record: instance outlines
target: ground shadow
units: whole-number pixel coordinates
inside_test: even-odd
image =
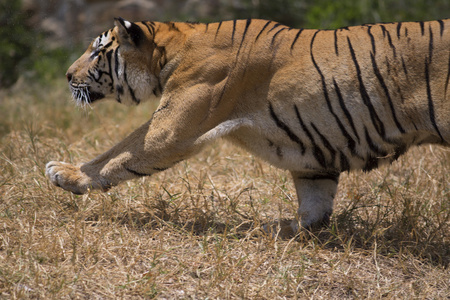
[[[264,236],[269,239],[294,240],[299,243],[315,243],[326,249],[337,251],[343,251],[350,246],[354,249],[373,250],[376,244],[377,254],[389,256],[396,253],[409,253],[434,265],[439,265],[447,268],[450,263],[450,245],[448,237],[441,237],[446,234],[442,232],[433,236],[412,232],[407,232],[403,223],[397,220],[383,224],[375,224],[366,220],[356,219],[345,211],[339,214],[335,214],[329,226],[313,231],[303,230],[299,232],[293,232],[291,225],[292,220],[285,219],[268,223],[262,220],[255,220],[241,216],[229,216],[232,221],[222,222],[217,220],[216,216],[212,215],[199,213],[194,218],[190,215],[189,220],[173,214],[168,214],[161,210],[144,212],[133,210],[129,210],[113,217],[111,221],[139,230],[154,230],[169,227],[184,231],[189,234],[201,236],[209,234],[215,234],[227,236],[235,239]],[[100,216],[95,216],[88,219],[94,227]]]

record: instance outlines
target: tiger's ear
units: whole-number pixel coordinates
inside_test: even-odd
[[[124,18],[119,17],[114,19],[114,24],[118,27],[119,35],[119,39],[121,44],[125,44],[127,43],[132,44],[138,47],[141,43],[142,39],[144,38],[144,34],[140,27],[134,23],[128,21],[123,19]]]

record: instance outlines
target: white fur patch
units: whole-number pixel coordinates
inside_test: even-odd
[[[202,144],[209,141],[225,136],[234,131],[242,127],[246,126],[251,127],[254,123],[249,119],[242,118],[238,119],[234,119],[225,121],[221,123],[201,136],[197,139],[196,144]]]
[[[126,27],[126,28],[130,29],[131,25],[132,25],[131,22],[125,20],[124,23]]]

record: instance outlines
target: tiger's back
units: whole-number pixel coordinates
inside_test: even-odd
[[[421,23],[400,23],[359,26],[327,31],[291,29],[274,22],[242,20],[209,27],[217,42],[221,27],[232,26],[231,36],[225,37],[223,43],[234,44],[234,64],[226,83],[235,80],[240,92],[237,96],[243,100],[236,102],[236,115],[240,118],[240,101],[245,115],[249,113],[249,107],[254,107],[254,120],[262,120],[253,130],[244,128],[232,135],[232,139],[278,166],[286,169],[310,167],[342,171],[361,168],[365,170],[373,169],[383,162],[390,162],[406,151],[412,144],[437,143],[448,144],[449,126],[449,114],[447,90],[449,69],[449,43],[446,39],[444,21]],[[264,142],[259,136],[261,131],[266,133]],[[269,115],[272,122],[266,122]]]
[[[370,170],[397,158],[411,146],[426,143],[450,144],[450,103],[447,93],[450,71],[450,21],[380,24],[350,27],[336,30],[312,30],[294,29],[272,21],[258,20],[237,20],[208,24],[143,22],[133,23],[119,19],[113,29],[104,33],[92,43],[86,52],[68,71],[68,79],[76,97],[85,89],[95,100],[110,96],[121,102],[139,103],[153,96],[161,97],[160,105],[149,121],[117,146],[77,170],[56,162],[49,163],[47,173],[54,183],[71,191],[84,192],[90,188],[106,189],[122,181],[164,170],[198,152],[204,144],[220,137],[227,138],[278,167],[289,170],[293,177],[299,199],[299,214],[305,227],[326,222],[329,218],[340,172],[356,169]]]

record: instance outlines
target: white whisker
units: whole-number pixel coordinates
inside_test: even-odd
[[[82,108],[82,109],[86,109],[86,107],[92,108],[90,105],[90,97],[89,93],[88,86],[84,84],[81,84],[76,86],[71,84],[69,87],[72,94],[72,97],[76,103],[76,105]]]

